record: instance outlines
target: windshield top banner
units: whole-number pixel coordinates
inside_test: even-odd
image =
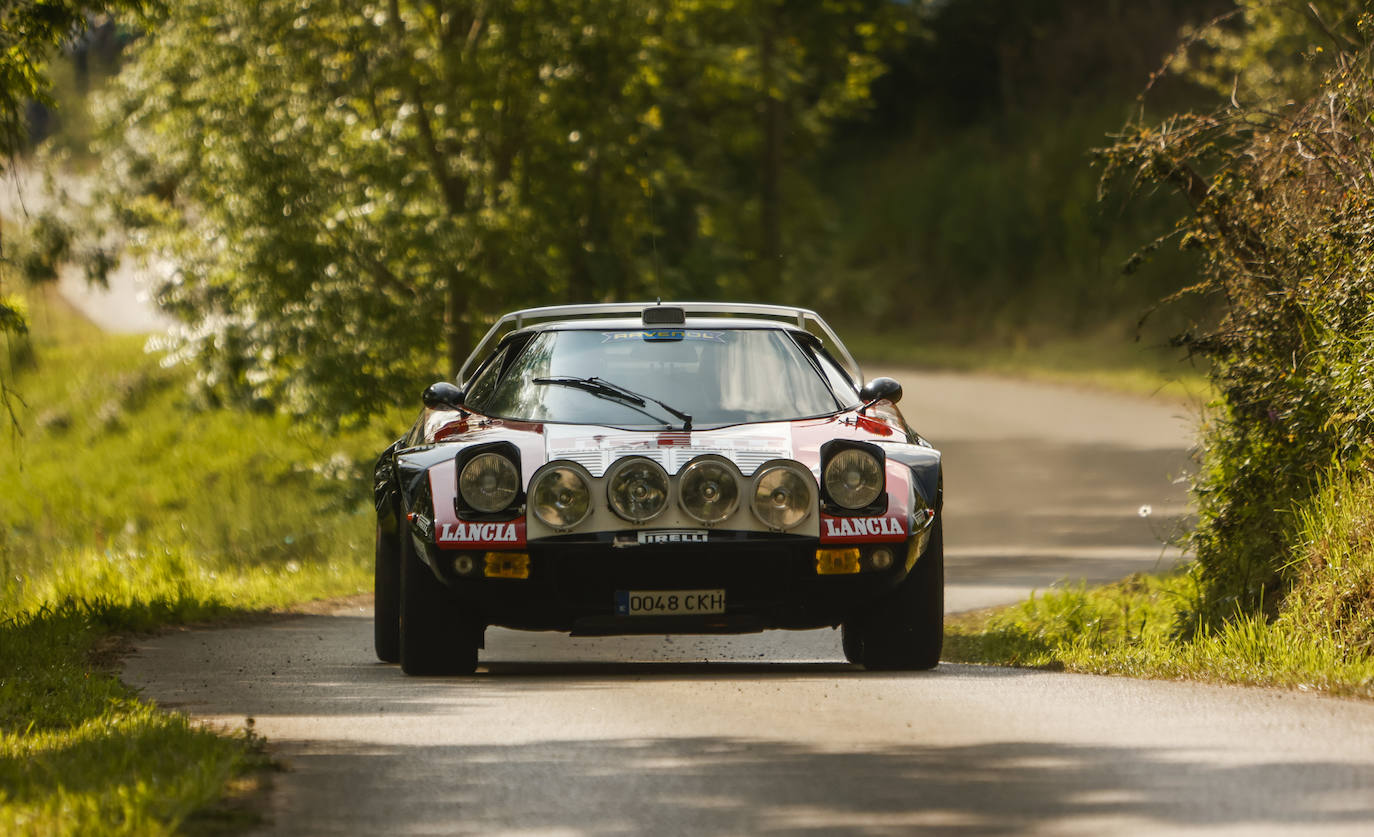
[[[720,331],[705,331],[676,328],[635,331],[604,332],[602,342],[607,343],[638,340],[647,341],[696,341],[726,343],[725,333]]]

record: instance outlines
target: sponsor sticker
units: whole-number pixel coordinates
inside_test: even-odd
[[[710,331],[676,328],[660,329],[632,331],[603,332],[603,343],[610,343],[630,341],[684,341],[682,340],[726,343],[725,333],[720,331]]]
[[[895,517],[824,517],[823,521],[824,527],[823,535],[828,538],[866,538],[900,536],[905,536],[906,532],[899,518]]]
[[[655,544],[686,543],[707,543],[709,538],[709,532],[701,530],[663,530],[659,531],[638,531],[637,540],[640,545]]]
[[[515,522],[480,523],[459,522],[457,523],[443,523],[439,528],[437,541],[442,543],[510,544],[519,542]]]

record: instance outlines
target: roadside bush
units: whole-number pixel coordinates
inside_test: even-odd
[[[1328,638],[1346,659],[1374,659],[1374,478],[1366,474],[1356,477],[1344,476],[1324,486],[1310,505],[1300,512],[1300,531],[1295,545],[1297,581],[1291,593],[1285,600],[1280,622],[1292,627],[1294,633]]]
[[[1367,466],[1374,441],[1374,128],[1374,18],[1366,15],[1348,32],[1330,32],[1335,48],[1318,50],[1325,70],[1319,87],[1302,102],[1243,105],[1235,94],[1229,107],[1215,113],[1180,115],[1158,125],[1131,125],[1103,155],[1107,182],[1127,181],[1136,189],[1170,188],[1186,198],[1191,209],[1172,234],[1181,246],[1201,254],[1201,281],[1186,292],[1217,299],[1221,315],[1180,335],[1176,342],[1209,361],[1219,399],[1203,430],[1203,465],[1194,487],[1201,521],[1190,542],[1198,558],[1199,592],[1180,620],[1185,637],[1206,632],[1239,615],[1277,616],[1283,596],[1323,558],[1291,549],[1300,520],[1296,512],[1316,495],[1324,479],[1336,485]]]

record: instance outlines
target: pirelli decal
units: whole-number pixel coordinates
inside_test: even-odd
[[[821,537],[823,541],[881,541],[902,540],[906,538],[907,532],[900,517],[895,516],[873,517],[840,517],[822,516]]]
[[[709,532],[702,530],[661,530],[659,531],[638,531],[637,536],[637,542],[642,545],[647,545],[677,543],[709,543]]]

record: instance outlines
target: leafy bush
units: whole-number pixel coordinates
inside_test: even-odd
[[[212,409],[188,396],[189,370],[163,367],[158,356],[144,352],[142,338],[79,333],[60,308],[40,303],[34,316],[36,365],[18,374],[26,405],[16,413],[22,436],[0,460],[0,613],[56,596],[114,589],[145,567],[166,568],[169,576],[261,574],[273,578],[286,566],[313,567],[337,562],[355,569],[370,562],[372,534],[369,472],[374,454],[399,432],[409,416],[400,411],[358,432],[324,434],[282,416]],[[79,569],[83,583],[53,590],[52,581]]]
[[[1215,626],[1240,613],[1273,617],[1293,580],[1304,572],[1302,559],[1289,548],[1298,520],[1293,511],[1313,498],[1323,479],[1366,468],[1374,441],[1374,288],[1374,56],[1370,44],[1374,19],[1365,15],[1351,31],[1328,29],[1335,47],[1313,50],[1326,68],[1319,87],[1298,103],[1242,105],[1245,91],[1233,96],[1231,106],[1215,113],[1179,115],[1158,125],[1133,125],[1103,154],[1109,178],[1123,177],[1137,188],[1167,187],[1187,198],[1192,211],[1174,230],[1180,245],[1201,254],[1201,281],[1188,291],[1218,300],[1221,315],[1179,336],[1176,342],[1211,361],[1219,402],[1204,428],[1203,468],[1195,486],[1201,522],[1190,543],[1199,559],[1200,592],[1182,622],[1186,633]]]

